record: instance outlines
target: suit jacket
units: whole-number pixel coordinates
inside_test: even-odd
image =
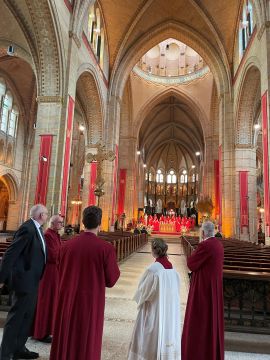
[[[45,263],[45,256],[43,248],[42,241],[34,223],[33,220],[29,219],[19,227],[11,244],[6,251],[3,257],[0,268],[0,283],[6,283],[10,289],[16,292],[24,293],[35,292],[38,288],[39,282],[43,274]]]

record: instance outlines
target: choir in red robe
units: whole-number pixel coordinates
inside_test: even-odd
[[[111,244],[99,238],[91,232],[85,232],[67,242],[61,251],[60,277],[59,300],[57,310],[50,360],[100,360],[104,317],[105,295],[105,287],[112,287],[121,275],[117,263],[115,249]]]
[[[223,306],[223,265],[224,251],[222,245],[217,238],[212,237],[200,243],[198,247],[188,259],[187,263],[189,268],[192,272],[192,277],[186,311],[182,337],[182,356],[181,360],[224,360],[224,329]]]
[[[58,269],[61,244],[60,235],[55,231],[50,228],[48,228],[45,233],[45,237],[47,248],[47,258],[45,270],[41,281],[39,285],[38,298],[35,318],[33,328],[33,337],[36,339],[42,339],[52,334],[53,330],[55,315],[56,311],[57,299],[59,280],[59,269]]]

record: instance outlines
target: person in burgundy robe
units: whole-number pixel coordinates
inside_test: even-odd
[[[47,248],[47,261],[42,280],[40,281],[38,293],[38,298],[32,336],[35,339],[49,344],[52,340],[51,336],[53,332],[54,322],[56,309],[59,280],[59,259],[61,244],[59,232],[63,226],[63,218],[58,215],[53,215],[50,220],[50,224],[44,235]]]
[[[187,264],[192,273],[191,281],[182,335],[182,356],[181,360],[224,360],[224,325],[223,302],[223,267],[224,251],[223,246],[219,240],[214,237],[214,223],[207,221],[202,226],[203,240],[187,260]]]
[[[84,209],[82,221],[85,227],[85,231],[67,242],[61,249],[60,264],[60,280],[58,302],[50,359],[51,360],[100,360],[101,354],[102,338],[104,318],[105,296],[105,287],[113,287],[120,275],[120,272],[117,264],[115,248],[109,243],[97,237],[101,222],[102,214],[102,210],[95,206],[91,206]]]

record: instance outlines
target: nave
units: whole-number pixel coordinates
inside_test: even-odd
[[[140,249],[120,265],[121,273],[120,279],[113,289],[107,289],[103,342],[102,353],[102,360],[126,360],[126,356],[137,312],[135,303],[132,299],[136,289],[139,279],[145,270],[152,262],[152,256],[150,252],[150,243]],[[175,269],[180,273],[181,281],[181,288],[180,292],[181,304],[181,311],[182,325],[187,300],[189,281],[187,274],[186,259],[183,253],[182,245],[179,242],[179,238],[174,236],[164,238],[169,246],[168,252],[170,261],[172,262]],[[270,355],[226,351],[225,360],[270,360]],[[28,342],[29,348],[40,353],[40,360],[49,360],[50,345],[43,344],[30,339]],[[252,348],[252,342],[256,341],[256,335],[243,335],[237,334],[239,341],[243,345],[244,341],[250,342],[250,348]],[[236,336],[234,333],[226,333],[225,338],[225,346]],[[258,335],[258,339],[262,341],[269,342],[269,336]],[[2,327],[1,330],[1,337],[2,335]],[[1,321],[1,327],[3,326]]]

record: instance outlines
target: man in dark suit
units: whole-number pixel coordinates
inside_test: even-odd
[[[12,305],[7,317],[4,329],[0,353],[0,360],[21,359],[35,359],[39,357],[39,354],[28,350],[25,346],[31,327],[35,310],[37,298],[38,286],[43,273],[46,262],[46,246],[41,226],[47,221],[48,212],[45,206],[39,204],[32,207],[30,211],[30,219],[21,225],[15,234],[12,242],[6,251],[3,258],[0,269],[0,286],[6,283],[13,293]]]

